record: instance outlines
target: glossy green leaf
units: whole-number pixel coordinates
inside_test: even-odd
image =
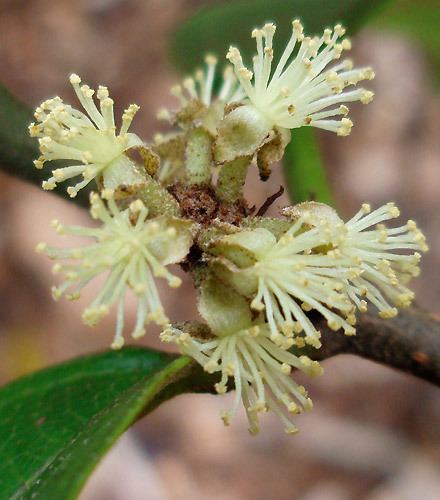
[[[119,352],[110,352],[82,357],[19,379],[0,389],[0,498],[16,499],[72,499],[76,497],[89,474],[102,456],[125,430],[144,413],[171,396],[186,391],[190,382],[194,385],[195,381],[187,378],[194,373],[190,368],[190,358],[178,357],[142,348],[126,348]]]

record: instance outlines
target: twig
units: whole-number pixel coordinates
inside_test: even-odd
[[[260,208],[256,214],[256,216],[263,216],[271,205],[284,193],[284,187],[280,186],[279,190],[275,193],[267,198],[267,199]]]
[[[429,313],[414,307],[401,311],[395,319],[385,320],[371,314],[360,315],[358,319],[357,332],[355,336],[349,337],[339,332],[334,332],[325,327],[321,327],[322,335],[322,349],[310,351],[309,355],[319,361],[340,354],[354,354],[401,370],[440,386],[440,314]]]
[[[320,326],[322,337],[322,347],[318,349],[309,347],[296,351],[297,355],[306,354],[313,359],[320,361],[342,354],[354,354],[400,370],[426,380],[440,387],[440,314],[431,314],[416,308],[411,308],[400,312],[399,316],[392,320],[382,319],[372,314],[363,314],[358,318],[357,332],[355,336],[346,336],[342,333],[332,331],[325,326],[323,320]],[[179,381],[170,384],[163,393],[163,401],[183,392],[211,393],[215,394],[214,385],[218,380],[218,373],[210,375],[205,372],[201,366],[194,361],[188,368]],[[234,390],[234,383],[228,384],[228,390]]]

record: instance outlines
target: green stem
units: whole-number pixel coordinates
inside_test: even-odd
[[[135,185],[126,187],[122,190],[116,190],[116,198],[121,209],[127,208],[129,204],[136,199],[141,199],[148,208],[150,218],[151,217],[161,216],[176,217],[180,215],[180,208],[176,199],[157,181],[147,176],[142,184]]]
[[[156,180],[150,179],[148,183],[139,191],[138,196],[145,204],[148,208],[151,216],[158,216],[162,215],[173,216],[178,216],[180,213],[179,205],[176,199]]]
[[[185,153],[185,169],[187,181],[189,185],[202,184],[209,184],[211,180],[212,150],[212,140],[210,135],[202,128],[195,128],[188,133],[187,145]]]
[[[250,161],[250,157],[246,156],[226,163],[220,169],[216,190],[218,198],[229,203],[235,202],[243,197],[243,189],[245,182]]]

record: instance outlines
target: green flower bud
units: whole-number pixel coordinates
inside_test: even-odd
[[[271,125],[255,107],[245,105],[235,109],[228,114],[226,116],[219,125],[218,134],[214,149],[214,157],[217,163],[222,163],[234,160],[239,157],[253,155],[261,146],[268,137],[271,130]]]

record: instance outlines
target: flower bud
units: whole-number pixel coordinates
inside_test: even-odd
[[[271,129],[271,125],[255,107],[245,105],[237,108],[230,112],[221,122],[218,131],[218,135],[214,149],[214,158],[217,163],[222,163],[230,161],[242,156],[247,156],[255,154],[268,136]]]

